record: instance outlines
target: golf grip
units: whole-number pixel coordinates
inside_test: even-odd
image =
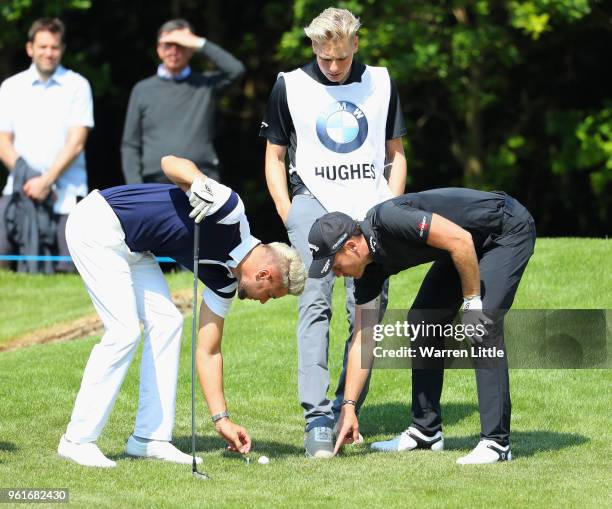
[[[194,280],[193,287],[192,316],[191,361],[191,405],[192,427],[192,471],[195,472],[197,471],[195,455],[196,442],[195,435],[195,358],[197,330],[197,302],[198,280],[199,258],[199,242],[200,226],[198,222],[194,224],[193,273]]]

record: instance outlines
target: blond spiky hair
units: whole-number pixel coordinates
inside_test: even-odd
[[[297,250],[284,243],[278,242],[273,242],[265,245],[270,251],[278,263],[282,279],[283,287],[287,288],[289,294],[298,296],[302,294],[307,276],[306,270]]]
[[[361,25],[359,19],[354,16],[351,12],[345,9],[333,8],[331,7],[326,9],[314,19],[311,22],[304,30],[313,43],[320,43],[331,40],[338,40],[346,38],[352,40],[356,35]]]

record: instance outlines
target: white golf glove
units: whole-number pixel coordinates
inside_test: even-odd
[[[200,223],[209,213],[215,202],[215,190],[219,184],[211,178],[207,178],[197,177],[193,182],[190,188],[189,202],[193,209],[189,216],[189,217],[194,219],[196,223]]]
[[[482,310],[482,301],[480,295],[470,297],[466,298],[464,296],[463,303],[461,309],[462,311],[471,310]]]
[[[462,325],[470,325],[474,332],[467,335],[467,340],[471,345],[482,344],[485,338],[489,335],[489,331],[486,329],[493,323],[482,310],[482,301],[480,296],[474,296],[469,298],[465,298],[461,308],[462,312]]]

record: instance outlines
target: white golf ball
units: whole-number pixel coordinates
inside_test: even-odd
[[[266,465],[269,464],[270,459],[266,456],[260,456],[258,459],[258,463],[262,465]]]

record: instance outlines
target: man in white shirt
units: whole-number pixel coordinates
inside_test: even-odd
[[[63,256],[69,255],[65,239],[65,224],[68,214],[80,198],[88,193],[84,148],[89,131],[94,126],[92,97],[90,85],[84,77],[61,66],[61,59],[65,49],[64,37],[65,27],[61,20],[54,18],[43,18],[34,22],[29,30],[26,50],[32,61],[30,68],[5,80],[0,87],[0,159],[10,173],[0,203],[0,254],[14,253],[15,245],[7,236],[4,214],[13,190],[13,179],[11,173],[16,167],[35,171],[39,176],[29,179],[23,187],[23,191],[32,201],[43,202],[51,195],[53,199],[53,211],[57,216],[58,226],[57,235],[58,253]],[[56,270],[72,270],[72,265],[66,263],[57,265]]]

